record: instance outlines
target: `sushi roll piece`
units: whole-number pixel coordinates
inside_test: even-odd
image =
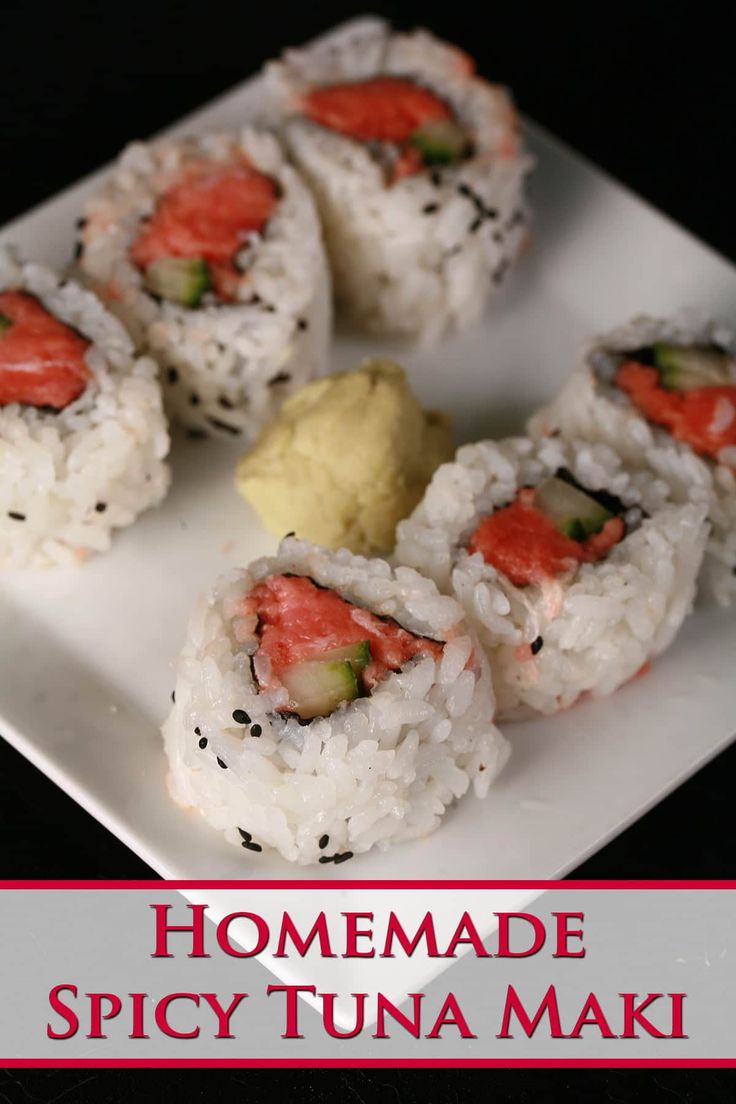
[[[724,607],[736,601],[736,337],[722,326],[687,312],[670,320],[641,317],[593,341],[585,351],[580,365],[557,397],[531,420],[529,431],[536,436],[554,433],[610,444],[630,466],[647,467],[677,502],[707,503],[711,531],[702,576],[705,589]]]
[[[21,263],[8,247],[0,248],[0,471],[0,567],[36,567],[79,562],[93,552],[108,550],[113,529],[131,524],[141,512],[163,500],[169,485],[169,472],[164,460],[170,447],[155,364],[149,357],[136,358],[129,336],[92,293],[35,263]]]
[[[87,203],[79,229],[77,264],[83,278],[124,322],[140,349],[148,351],[161,364],[166,410],[174,419],[200,433],[251,436],[274,413],[285,394],[308,381],[326,361],[330,326],[330,292],[320,227],[311,196],[293,168],[285,162],[274,136],[248,128],[241,132],[130,146],[122,155],[105,188]]]
[[[448,329],[464,325],[479,315],[491,291],[502,283],[527,236],[527,211],[522,187],[531,163],[521,146],[516,115],[507,92],[475,75],[471,58],[423,30],[396,34],[383,20],[365,20],[311,48],[290,50],[266,69],[268,96],[292,155],[312,189],[321,214],[338,302],[359,327],[378,334],[402,335],[428,344]]]
[[[274,848],[286,860],[301,863],[341,863],[357,853],[426,835],[438,826],[447,807],[472,787],[481,798],[507,758],[507,744],[493,724],[494,701],[487,661],[467,630],[458,603],[439,594],[433,583],[407,568],[391,569],[386,561],[333,552],[290,537],[281,542],[278,554],[224,577],[196,606],[179,662],[174,705],[163,730],[170,769],[170,790],[177,803],[198,808],[208,823],[251,853]]]
[[[535,443],[525,437],[462,446],[453,463],[440,466],[414,515],[399,524],[396,559],[421,571],[460,602],[477,631],[490,659],[500,719],[555,713],[586,695],[608,695],[634,676],[670,644],[691,607],[707,534],[704,504],[671,504],[645,472],[629,474],[614,451],[604,445],[571,443],[552,438]]]

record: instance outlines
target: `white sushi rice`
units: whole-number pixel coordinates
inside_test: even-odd
[[[35,263],[22,264],[8,248],[0,249],[0,291],[22,290],[36,297],[48,311],[93,343],[85,355],[92,378],[80,396],[59,412],[16,403],[0,407],[0,567],[38,567],[79,562],[91,553],[108,550],[113,529],[131,524],[142,511],[161,502],[167,491],[170,475],[164,460],[170,447],[154,361],[147,357],[136,358],[128,335],[92,293]]]
[[[614,691],[669,645],[691,607],[707,533],[705,504],[670,504],[666,485],[643,473],[634,476],[624,469],[618,456],[608,446],[545,439],[536,444],[524,437],[462,446],[453,463],[440,466],[413,516],[398,525],[396,559],[434,579],[440,589],[460,601],[471,624],[476,627],[490,659],[500,719],[537,713],[550,714],[573,704],[583,693],[601,697]],[[516,587],[479,554],[469,555],[466,543],[482,518],[512,501],[520,487],[535,485],[564,466],[590,491],[603,490],[615,495],[632,511],[649,514],[599,562],[580,565],[571,581],[551,579],[543,586]]]
[[[385,561],[325,550],[288,537],[276,557],[261,560],[224,578],[196,606],[178,664],[174,706],[163,730],[170,767],[170,789],[177,802],[198,808],[208,823],[235,844],[243,844],[245,831],[260,848],[275,848],[286,860],[306,864],[359,853],[428,834],[438,826],[447,807],[471,788],[482,798],[507,758],[508,746],[493,724],[494,700],[487,662],[465,627],[460,606],[439,593],[433,584],[408,568],[391,569]],[[377,614],[397,619],[407,630],[447,641],[441,660],[422,657],[384,679],[371,693],[305,725],[274,712],[283,702],[284,691],[258,693],[249,657],[258,649],[254,627],[237,613],[243,598],[261,580],[280,571],[304,575]],[[244,709],[252,724],[236,724],[232,713]],[[260,736],[251,735],[254,722],[262,728]]]
[[[712,528],[702,573],[704,588],[724,607],[736,600],[736,450],[724,450],[719,464],[699,456],[686,444],[676,441],[667,431],[649,422],[623,392],[605,382],[609,355],[645,347],[657,342],[710,345],[714,343],[735,356],[731,364],[731,380],[736,385],[736,339],[731,331],[690,311],[668,320],[642,316],[613,331],[595,339],[585,350],[579,366],[556,398],[530,420],[529,431],[536,436],[560,432],[564,437],[604,442],[616,450],[628,465],[650,469],[658,481],[666,483],[675,502],[706,503]],[[736,412],[725,410],[726,418]]]
[[[448,329],[464,325],[479,315],[492,289],[501,284],[527,237],[527,210],[523,195],[523,181],[532,163],[520,145],[516,115],[506,91],[469,73],[467,56],[422,30],[407,34],[394,33],[383,21],[370,19],[312,48],[286,51],[282,60],[266,67],[267,90],[294,159],[313,190],[321,214],[338,302],[359,326],[375,333],[404,335],[428,344]],[[368,146],[313,123],[299,114],[299,97],[312,86],[365,79],[388,74],[412,79],[446,101],[474,141],[475,154],[464,162],[410,175],[390,185]]]
[[[249,438],[272,416],[284,395],[305,383],[327,363],[331,321],[329,280],[319,224],[310,194],[292,167],[286,163],[274,136],[247,127],[237,134],[211,134],[203,137],[152,144],[134,143],[124,151],[104,190],[86,204],[80,236],[81,253],[77,264],[83,277],[123,321],[140,348],[149,351],[161,364],[166,408],[172,418],[199,432],[224,435],[246,434]],[[144,288],[142,273],[128,255],[145,219],[153,213],[159,196],[175,183],[184,165],[201,160],[224,165],[243,155],[252,166],[278,182],[280,201],[261,235],[252,235],[236,258],[243,271],[233,303],[209,302],[194,309],[152,297]]]

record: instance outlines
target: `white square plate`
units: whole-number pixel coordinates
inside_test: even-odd
[[[735,616],[709,608],[698,608],[671,650],[646,677],[626,687],[612,700],[583,704],[557,717],[508,727],[513,759],[484,803],[470,796],[449,813],[441,830],[426,840],[358,857],[347,868],[293,868],[277,857],[247,853],[226,844],[195,815],[178,809],[168,798],[159,726],[169,707],[172,671],[194,595],[222,571],[272,549],[275,544],[232,488],[238,445],[176,439],[173,452],[174,487],[162,507],[116,537],[113,550],[78,569],[6,574],[0,580],[0,732],[164,877],[182,879],[314,878],[447,879],[555,878],[567,872],[727,745],[736,732]],[[666,312],[688,304],[726,318],[736,299],[736,271],[718,256],[530,123],[526,135],[538,162],[530,186],[535,216],[532,247],[480,324],[427,354],[341,336],[335,342],[333,368],[351,367],[367,352],[394,354],[405,364],[422,402],[451,412],[459,441],[520,430],[533,407],[551,396],[570,370],[582,337],[639,311]],[[80,202],[99,182],[95,175],[5,228],[2,237],[18,244],[26,256],[62,265],[69,260]],[[245,83],[172,129],[179,133],[239,125],[258,104],[258,80]]]

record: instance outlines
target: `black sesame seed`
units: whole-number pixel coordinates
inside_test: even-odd
[[[349,851],[340,854],[336,854],[334,857],[335,864],[339,864],[343,862],[348,860],[353,857],[353,853]]]
[[[200,736],[201,734],[201,730],[198,726],[194,728],[195,735]]]
[[[283,539],[287,539],[292,538],[296,536],[296,532],[292,530],[293,531],[290,531],[286,534],[285,535]]]
[[[218,757],[217,760],[218,765],[223,769],[227,769],[227,765],[222,759]]]
[[[175,694],[175,690],[172,690],[171,695],[171,699],[172,703],[175,703],[176,699]]]
[[[83,251],[83,243],[79,240],[77,240],[74,247],[73,258],[76,262],[81,256]]]
[[[252,834],[249,832],[239,827],[238,826],[237,830],[241,836],[244,841],[249,842],[252,840]]]
[[[440,206],[436,203],[427,203],[422,209],[422,213],[426,215],[430,215],[436,213]]]
[[[219,396],[218,401],[219,405],[225,409],[229,410],[233,408],[233,403],[225,396]]]
[[[85,227],[86,223],[86,218],[80,216],[75,223],[76,227],[81,230]]]
[[[471,224],[468,231],[471,235],[475,233],[480,229],[484,222],[484,218],[482,216],[478,216]]]
[[[20,521],[26,521],[26,515],[22,513],[15,511],[8,511],[8,517],[13,520]]]
[[[201,750],[205,750],[208,744],[208,739],[205,737],[201,737],[198,742],[198,745]]]
[[[441,186],[442,182],[442,177],[440,173],[434,170],[430,175],[430,180],[433,186],[437,187]]]
[[[194,391],[190,396],[189,403],[190,401],[190,405],[195,406],[199,405],[200,401],[199,395]]]
[[[268,381],[268,386],[274,386],[283,383],[288,383],[291,379],[291,375],[286,372],[279,372],[273,377]]]
[[[304,331],[308,329],[308,320],[303,318],[299,318],[297,324],[298,329]]]
[[[188,439],[195,440],[203,440],[208,439],[208,434],[204,430],[191,428],[186,431],[186,435]]]
[[[256,738],[260,737],[262,733],[262,726],[259,724],[253,724],[250,730],[250,735]]]
[[[502,283],[509,268],[509,262],[504,258],[498,265],[492,274],[492,280],[494,284],[498,285]]]
[[[329,837],[326,833],[319,839],[318,845],[320,849],[324,849],[328,845],[329,841]]]
[[[320,856],[318,861],[321,864],[329,863],[334,861],[334,856]]]
[[[498,210],[495,208],[484,207],[483,209],[485,217],[492,220],[498,218]]]
[[[466,183],[463,182],[458,185],[457,190],[460,194],[468,198],[474,198],[474,194],[471,189]]]
[[[262,852],[262,845],[249,841],[243,841],[241,845],[242,847],[251,851],[258,852]]]
[[[247,712],[241,709],[235,709],[232,714],[233,719],[237,724],[246,725],[250,724],[250,717]]]
[[[100,513],[104,513],[107,508],[107,503],[103,502],[97,502],[95,506],[96,512]]]
[[[537,655],[541,650],[543,646],[544,642],[542,636],[538,636],[530,645],[532,655]]]
[[[177,369],[172,367],[168,369],[167,376],[168,381],[170,384],[174,384],[178,382],[179,378],[179,373]]]

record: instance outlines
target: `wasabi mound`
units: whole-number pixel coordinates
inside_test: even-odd
[[[346,547],[356,553],[386,552],[393,548],[396,524],[414,509],[438,465],[452,458],[454,450],[447,418],[442,414],[422,411],[400,367],[389,360],[369,360],[356,370],[314,380],[286,400],[275,418],[266,426],[250,451],[240,461],[236,475],[236,488],[257,511],[266,527],[277,536],[289,531],[328,548]]]

